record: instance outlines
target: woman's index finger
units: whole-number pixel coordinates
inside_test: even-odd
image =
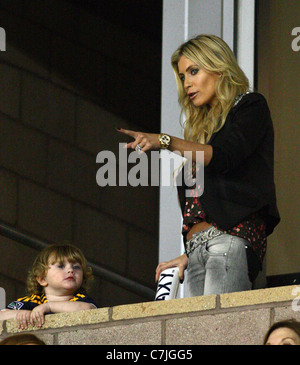
[[[117,128],[118,131],[125,134],[130,136],[134,138],[135,138],[135,137],[137,133],[137,132],[134,131],[121,128]]]

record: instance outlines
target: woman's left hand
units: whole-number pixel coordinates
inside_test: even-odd
[[[137,144],[140,148],[140,151],[146,152],[148,150],[158,150],[160,147],[159,139],[158,138],[159,134],[154,134],[142,132],[138,132],[121,128],[117,128],[118,131],[134,138],[134,142],[127,143],[126,148],[131,148],[136,151]]]

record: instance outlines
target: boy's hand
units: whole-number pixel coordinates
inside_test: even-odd
[[[50,308],[49,303],[46,302],[34,308],[31,312],[30,318],[30,322],[33,326],[40,327],[45,323],[45,321],[44,314],[50,312]]]
[[[30,324],[31,311],[29,310],[19,310],[18,312],[17,310],[16,319],[18,324],[18,328],[21,329],[27,329],[29,322]]]

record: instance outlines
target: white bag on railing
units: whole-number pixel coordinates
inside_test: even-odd
[[[179,281],[179,271],[178,267],[174,267],[165,270],[161,273],[158,282],[158,284],[156,292],[155,301],[175,299],[177,294],[178,287]]]

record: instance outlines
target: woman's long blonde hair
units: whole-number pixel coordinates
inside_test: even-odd
[[[234,55],[229,46],[220,38],[214,35],[207,35],[203,34],[191,39],[180,46],[172,55],[171,62],[175,75],[178,93],[178,100],[181,107],[181,114],[185,113],[186,120],[184,126],[184,139],[200,143],[207,143],[213,133],[217,132],[223,127],[228,113],[233,106],[235,97],[240,94],[245,93],[249,88],[249,81],[244,73],[238,65]],[[213,106],[207,105],[196,108],[184,90],[183,83],[179,77],[178,62],[183,55],[192,61],[198,66],[208,72],[216,73],[220,75],[217,82],[216,89],[216,95],[217,101]]]

